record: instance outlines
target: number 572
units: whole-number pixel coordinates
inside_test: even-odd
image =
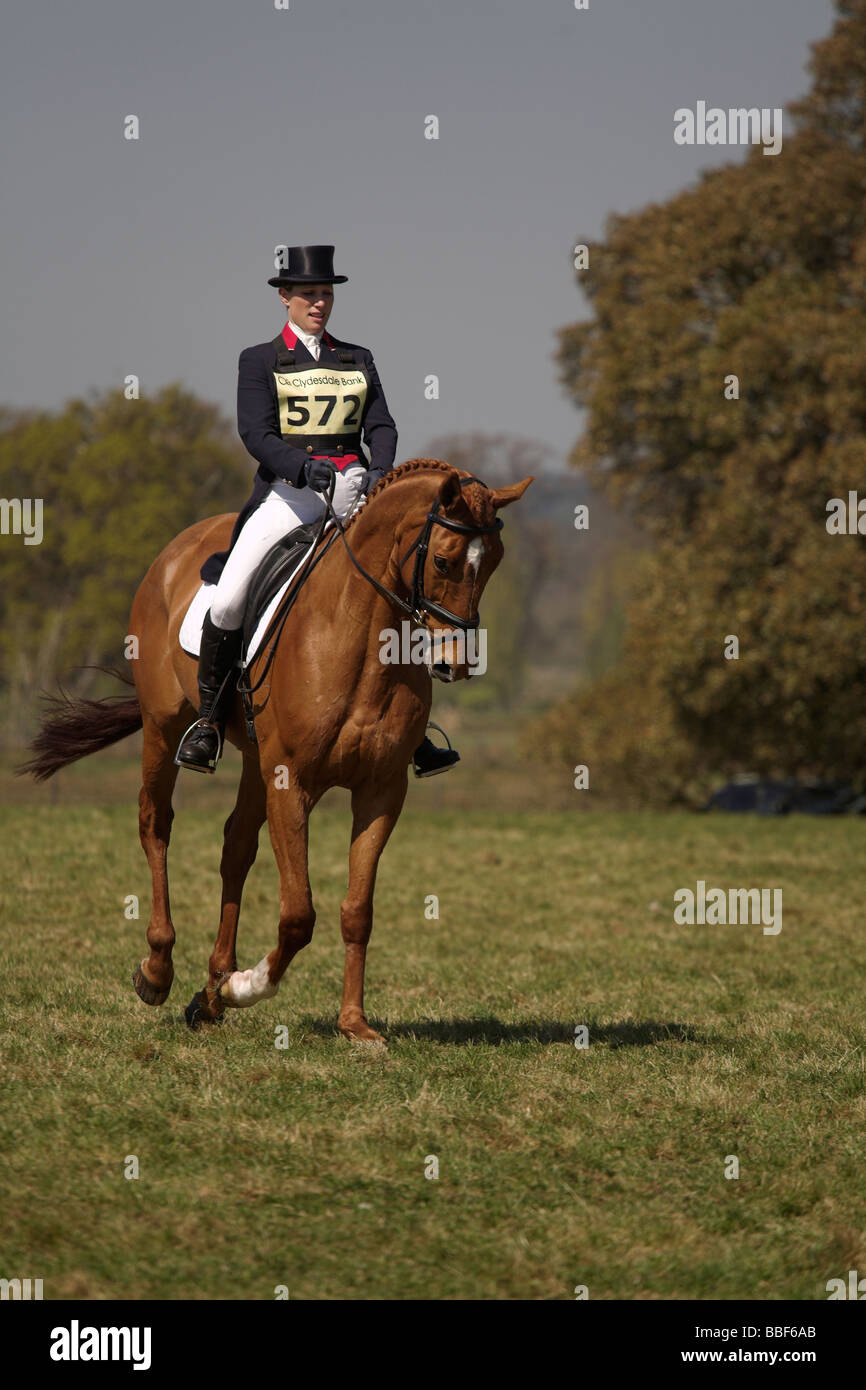
[[[289,396],[285,398],[287,424],[300,427],[309,423],[311,415],[310,409],[305,405],[300,403],[312,400],[323,404],[324,407],[319,418],[315,423],[319,426],[326,426],[337,404],[338,399],[337,395],[318,395],[311,398],[306,396]],[[343,428],[358,424],[361,401],[358,396],[348,395],[342,398],[348,409],[342,423]]]

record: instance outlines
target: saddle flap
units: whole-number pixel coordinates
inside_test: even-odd
[[[318,521],[297,527],[275,544],[267,553],[254,573],[247,596],[242,625],[243,629],[244,650],[248,651],[261,615],[281,587],[302,562],[314,542],[318,528]]]

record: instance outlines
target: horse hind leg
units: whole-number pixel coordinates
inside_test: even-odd
[[[210,961],[208,981],[204,989],[195,995],[185,1011],[186,1022],[195,1029],[200,1023],[221,1022],[226,1004],[220,993],[220,986],[237,971],[236,942],[242,895],[246,879],[257,855],[259,831],[266,817],[266,794],[255,749],[250,748],[244,752],[243,768],[235,806],[224,826],[224,842],[220,870],[223,886],[219,929]]]
[[[150,867],[152,882],[152,904],[147,936],[150,952],[135,971],[133,981],[136,992],[145,1004],[157,1006],[164,1003],[170,991],[173,978],[172,952],[175,939],[175,931],[171,920],[168,881],[167,856],[173,818],[172,797],[178,770],[173,760],[173,732],[169,729],[163,730],[151,719],[145,716],[143,727],[142,785],[139,796],[139,836]]]

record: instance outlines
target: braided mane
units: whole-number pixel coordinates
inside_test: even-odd
[[[414,473],[427,472],[454,472],[465,474],[465,470],[458,469],[444,460],[431,458],[413,458],[393,469],[383,477],[368,495],[367,503],[396,482]],[[348,532],[358,519],[363,516],[367,508],[363,506],[344,523],[344,532]],[[474,510],[464,492],[464,499],[470,512],[474,514]],[[485,513],[489,510],[492,515],[493,507],[489,505],[480,509]],[[485,515],[480,520],[484,524],[492,518]]]

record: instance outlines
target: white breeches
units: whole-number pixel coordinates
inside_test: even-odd
[[[267,552],[294,528],[318,520],[325,508],[325,497],[306,486],[298,489],[282,481],[274,483],[266,497],[245,523],[231,551],[211,600],[210,617],[215,626],[224,630],[233,630],[241,626],[248,591],[254,572]],[[351,465],[337,474],[333,505],[338,516],[344,518],[355,509],[367,470],[359,465]]]

